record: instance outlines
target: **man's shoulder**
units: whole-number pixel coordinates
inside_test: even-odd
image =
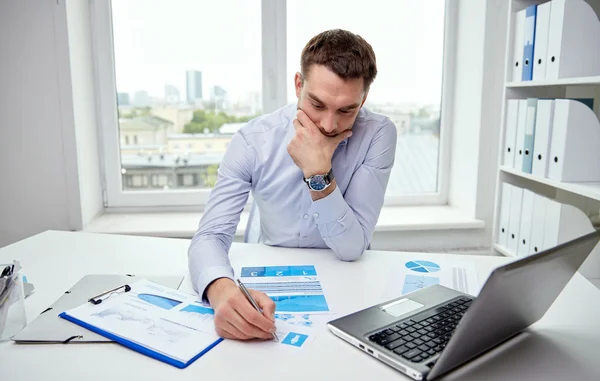
[[[294,115],[295,106],[292,104],[281,107],[273,112],[258,116],[252,119],[240,128],[239,132],[247,139],[252,139],[254,136],[259,135],[281,132],[285,132],[290,122],[292,114]]]
[[[362,107],[357,118],[356,123],[362,127],[367,127],[362,129],[367,131],[371,131],[373,135],[384,134],[388,135],[391,134],[396,134],[397,131],[395,123],[386,115],[381,113],[375,112],[371,110],[366,107]]]
[[[362,107],[356,120],[365,123],[377,123],[382,125],[385,124],[394,124],[391,120],[387,115],[377,112],[373,111],[367,107]]]

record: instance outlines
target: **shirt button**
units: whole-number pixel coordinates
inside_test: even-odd
[[[313,216],[314,218],[318,218],[319,216],[319,214],[318,213],[314,213]]]
[[[304,214],[303,218],[306,219],[308,218],[308,215],[306,214]]]

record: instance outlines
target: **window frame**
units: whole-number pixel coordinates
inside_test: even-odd
[[[140,210],[149,211],[164,208],[202,208],[207,202],[212,189],[188,189],[124,191],[122,181],[115,67],[111,8],[111,0],[91,0],[92,55],[94,63],[95,87],[97,103],[101,162],[101,171],[105,209],[114,211],[125,210]],[[448,200],[450,160],[451,125],[453,112],[452,96],[454,89],[453,75],[456,56],[455,49],[457,34],[457,2],[445,0],[442,89],[439,144],[438,151],[437,192],[411,195],[385,195],[383,206],[446,205]],[[262,97],[263,113],[272,112],[293,100],[287,100],[287,66],[286,61],[287,37],[286,30],[287,24],[286,1],[280,0],[261,0]],[[247,205],[253,202],[250,194]]]

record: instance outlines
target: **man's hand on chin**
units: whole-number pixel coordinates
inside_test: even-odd
[[[288,145],[288,152],[296,164],[302,171],[305,178],[319,174],[326,174],[331,168],[332,157],[335,150],[341,142],[352,135],[352,131],[345,131],[333,137],[324,136],[312,120],[301,110],[297,110],[297,117],[293,122],[297,132]],[[316,201],[329,195],[335,188],[336,184],[334,179],[331,185],[322,191],[311,191],[312,198]]]

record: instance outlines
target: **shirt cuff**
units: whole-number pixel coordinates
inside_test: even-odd
[[[233,271],[231,267],[223,266],[214,266],[206,269],[201,272],[196,284],[198,292],[202,299],[202,302],[209,305],[210,303],[206,296],[207,287],[215,280],[219,278],[228,278],[234,281],[233,276],[234,276]]]
[[[327,224],[332,222],[341,220],[346,213],[348,207],[347,203],[343,197],[336,183],[336,188],[330,194],[323,198],[313,202],[309,210],[309,212],[312,216],[316,224],[319,225]]]

